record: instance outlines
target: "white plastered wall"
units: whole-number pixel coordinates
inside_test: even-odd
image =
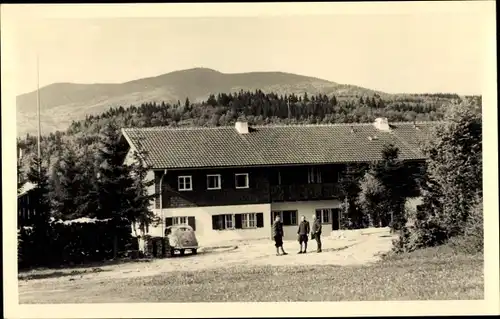
[[[304,215],[307,220],[311,221],[312,217],[315,213],[316,209],[339,208],[341,204],[339,200],[325,200],[321,201],[311,201],[289,202],[273,203],[271,206],[271,211],[297,210],[298,212],[297,220],[300,222],[300,216]],[[298,225],[294,225],[292,226],[284,226],[285,240],[295,240],[297,237],[297,231]],[[325,224],[322,226],[323,234],[328,235],[332,232],[332,228],[331,224]]]
[[[239,205],[217,206],[194,207],[178,208],[167,208],[163,209],[163,218],[172,217],[185,217],[194,216],[196,225],[196,236],[201,246],[205,246],[232,240],[238,240],[259,239],[270,238],[271,229],[270,216],[270,204],[258,204],[254,205]],[[236,229],[212,230],[212,216],[222,214],[241,214],[243,213],[263,213],[263,227],[259,228],[245,229]],[[161,236],[163,232],[163,224],[156,227],[149,227],[149,235]],[[154,209],[155,213],[162,217],[160,209]]]

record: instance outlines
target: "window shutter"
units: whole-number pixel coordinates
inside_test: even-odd
[[[256,221],[258,229],[259,228],[263,228],[264,226],[264,222],[263,213],[257,213],[256,216],[257,221]]]
[[[237,229],[241,229],[242,227],[242,214],[236,214],[234,215],[235,217],[235,228]]]
[[[189,217],[188,218],[188,225],[192,227],[195,232],[196,230],[196,226],[195,217],[191,216]]]
[[[217,221],[218,221],[218,217],[220,216],[217,215],[213,215],[212,218],[212,226],[213,230],[217,230],[219,229]]]
[[[283,211],[282,214],[281,218],[281,222],[285,225],[291,225],[291,216],[290,211]]]
[[[173,224],[173,218],[171,217],[167,217],[165,221],[165,223],[166,227],[174,225]]]

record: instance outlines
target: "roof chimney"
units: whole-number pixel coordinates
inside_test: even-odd
[[[387,118],[376,118],[374,122],[374,126],[379,130],[384,131],[390,131],[390,127]]]
[[[235,127],[238,133],[241,134],[248,134],[249,132],[248,126],[248,122],[238,121],[235,123]]]

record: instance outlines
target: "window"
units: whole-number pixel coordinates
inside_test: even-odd
[[[298,211],[296,210],[292,210],[288,211],[273,211],[272,213],[273,223],[276,217],[276,216],[280,216],[281,222],[282,222],[284,226],[297,225],[298,223]]]
[[[181,191],[191,191],[192,189],[192,177],[190,176],[179,176],[178,179],[178,190]]]
[[[225,219],[224,217],[225,223],[225,229],[232,228],[233,228],[233,227],[234,222],[233,224],[234,215],[225,215]]]
[[[236,189],[249,188],[249,176],[247,173],[243,173],[241,174],[235,174],[235,187]]]
[[[329,224],[331,221],[332,211],[334,211],[334,209],[330,209],[330,208],[328,209],[317,209],[316,212],[316,216],[322,224]]]
[[[264,227],[263,217],[263,213],[244,213],[240,214],[228,214],[212,215],[212,230],[237,229],[245,229],[260,228]]]
[[[223,214],[219,215],[213,215],[212,218],[213,227],[211,227],[215,230],[232,229],[234,224],[234,215],[232,214]]]
[[[221,175],[217,174],[215,175],[207,175],[207,189],[210,190],[214,190],[221,189]]]
[[[172,221],[172,225],[178,225],[187,224],[187,217],[173,217]]]
[[[247,214],[242,214],[242,228],[256,228],[256,214],[254,213],[245,213]]]
[[[318,167],[310,167],[308,170],[308,183],[312,184],[313,183],[322,183],[321,172]]]
[[[166,227],[172,226],[175,225],[188,225],[192,227],[195,232],[196,230],[196,220],[194,216],[178,216],[174,217],[167,217],[165,220]]]

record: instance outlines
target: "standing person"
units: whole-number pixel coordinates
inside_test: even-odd
[[[278,256],[280,255],[279,251],[280,247],[283,255],[287,255],[283,248],[283,238],[284,234],[283,230],[283,226],[280,220],[280,215],[276,216],[276,217],[272,227],[273,232],[273,236],[277,253],[275,254]]]
[[[306,253],[307,249],[308,235],[310,231],[310,226],[308,221],[306,220],[304,215],[301,216],[301,221],[298,228],[298,239],[300,246],[300,250],[298,254],[301,254]],[[302,244],[304,244],[304,250],[302,250]]]
[[[322,227],[321,223],[319,219],[317,219],[316,215],[314,215],[312,216],[313,220],[313,223],[311,231],[311,239],[315,239],[317,244],[317,251],[318,253],[322,252],[322,248],[321,237]]]

